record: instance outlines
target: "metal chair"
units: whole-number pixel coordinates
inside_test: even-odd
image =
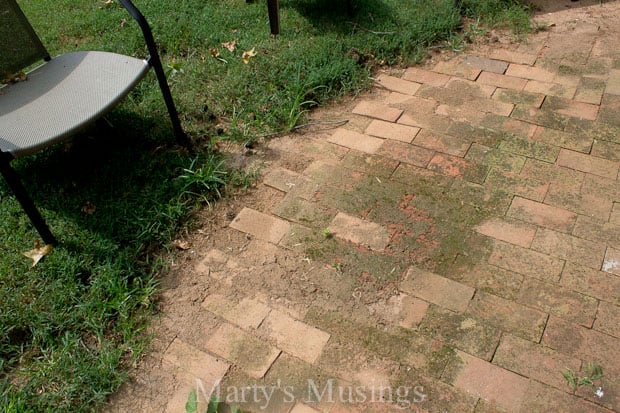
[[[144,60],[114,53],[93,51],[75,52],[64,54],[52,59],[15,0],[0,0],[0,79],[12,79],[19,72],[40,61],[44,63],[28,73],[26,79],[0,86],[0,172],[45,243],[56,244],[55,238],[31,199],[10,163],[14,159],[31,154],[65,139],[103,116],[131,91],[147,73],[150,68],[154,69],[172,124],[177,141],[186,146],[190,143],[181,126],[150,28],[145,18],[130,0],[118,0],[141,27],[150,56]]]

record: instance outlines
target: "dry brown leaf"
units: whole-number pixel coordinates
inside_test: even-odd
[[[214,48],[210,48],[209,51],[212,57],[217,58],[218,58],[220,54],[218,50]]]
[[[187,241],[185,241],[176,239],[173,241],[173,245],[177,248],[181,250],[187,250],[192,248],[193,246],[193,244]]]
[[[35,243],[35,248],[32,250],[23,253],[24,256],[31,258],[33,262],[32,267],[36,266],[40,260],[51,252],[53,248],[51,244],[43,245],[45,246],[40,246],[40,242],[37,240]]]
[[[256,54],[255,48],[252,48],[252,49],[248,51],[244,51],[242,55],[243,62],[246,64],[248,64],[251,58],[256,56],[257,52]]]
[[[223,47],[227,49],[231,52],[232,52],[236,49],[237,41],[235,40],[229,42],[225,42],[221,44],[222,46]]]

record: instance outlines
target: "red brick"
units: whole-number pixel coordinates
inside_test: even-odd
[[[598,301],[591,297],[560,287],[555,284],[541,282],[527,277],[523,282],[518,301],[523,304],[571,321],[587,327],[591,327],[595,319],[598,305]]]
[[[377,83],[389,90],[392,91],[408,95],[414,95],[420,87],[422,85],[419,83],[411,82],[403,79],[391,76],[384,74],[380,74],[377,79]]]
[[[609,246],[620,249],[620,223],[605,222],[597,219],[593,219],[582,215],[580,215],[573,231],[573,235],[582,238],[607,244]]]
[[[497,218],[491,218],[474,228],[477,232],[490,237],[527,248],[530,246],[536,232],[535,227],[527,224],[516,222],[517,221],[510,222]]]
[[[264,377],[267,371],[279,355],[281,351],[258,339],[240,329],[229,324],[223,324],[216,330],[211,335],[208,339],[205,346],[207,350],[227,360],[240,367],[242,371],[251,377],[259,379]]]
[[[444,87],[450,79],[450,76],[414,67],[410,67],[404,72],[403,79],[410,81],[422,83],[427,84],[438,87]]]
[[[530,223],[565,232],[571,232],[575,224],[577,218],[577,214],[563,209],[515,196],[507,213],[507,216],[525,221]]]
[[[608,334],[617,338],[620,338],[620,306],[610,303],[602,301],[599,305],[595,323],[593,328],[598,331]]]
[[[575,95],[576,91],[576,87],[564,85],[556,83],[548,82],[544,82],[536,80],[529,80],[526,84],[523,90],[528,92],[539,93],[551,96],[555,96],[570,99]]]
[[[605,251],[605,244],[593,242],[562,233],[546,229],[540,228],[537,232],[531,247],[534,250],[557,257],[562,259],[575,261],[587,266],[597,269],[601,268]]]
[[[381,139],[343,128],[338,128],[328,140],[329,142],[363,152],[372,154],[376,152],[383,143],[383,139]]]
[[[564,265],[564,261],[541,253],[513,245],[500,242],[496,242],[494,246],[493,251],[489,259],[489,263],[496,266],[528,276],[547,281],[558,281],[562,272]]]
[[[545,82],[551,82],[555,79],[555,74],[543,68],[517,64],[514,63],[509,65],[506,71],[506,75]]]
[[[356,114],[370,117],[392,122],[396,122],[401,115],[403,111],[400,109],[393,108],[389,106],[381,104],[371,101],[362,101],[354,108],[352,112]]]
[[[451,310],[461,312],[465,311],[474,293],[475,289],[435,274],[413,267],[408,270],[405,282],[404,280],[399,287],[402,291]]]
[[[572,290],[591,296],[603,301],[608,301],[620,306],[620,277],[612,274],[595,269],[589,268],[573,262],[567,262],[562,274],[561,285]]]
[[[528,340],[538,342],[543,332],[547,318],[547,314],[537,310],[529,308],[513,301],[507,300],[497,296],[480,291],[478,291],[471,302],[466,314],[471,314],[485,320],[493,326]]]
[[[570,186],[574,186],[579,185],[584,182],[585,174],[582,172],[577,171],[534,159],[528,158],[521,171],[520,175],[526,178],[531,178],[539,181],[556,183],[562,185],[570,184]]]
[[[264,177],[263,182],[266,185],[287,193],[293,193],[305,199],[311,199],[316,189],[316,184],[312,182],[307,178],[296,172],[281,168],[276,168],[272,170]]]
[[[431,160],[428,165],[428,169],[446,176],[463,176],[467,180],[471,182],[479,183],[483,182],[488,168],[468,161],[462,158],[438,153]]]
[[[533,342],[509,335],[504,334],[493,358],[493,363],[508,370],[512,371],[521,375],[550,385],[562,390],[566,390],[566,381],[560,373],[568,368],[576,372],[580,370],[581,366],[581,360],[558,352]]]
[[[620,364],[616,361],[620,360],[620,339],[602,333],[595,330],[589,329],[552,316],[551,316],[547,324],[543,337],[542,344],[568,355],[579,357],[583,360],[587,360],[598,363],[603,366],[605,374],[614,375],[620,374]]]
[[[290,226],[288,222],[246,207],[245,206],[230,224],[230,227],[235,229],[252,235],[259,239],[271,242],[276,244],[288,233]]]
[[[606,251],[604,260],[602,268],[603,271],[620,276],[620,251],[610,247],[608,247]]]
[[[413,142],[415,145],[456,156],[462,157],[466,154],[471,142],[463,139],[447,135],[434,133],[424,129],[418,134]]]
[[[457,350],[456,357],[446,368],[450,376],[448,380],[454,386],[494,404],[503,409],[513,412],[519,411],[525,397],[529,384],[526,378],[463,352]]]
[[[493,47],[489,52],[489,57],[499,60],[501,60],[513,63],[528,65],[534,65],[537,59],[537,54],[531,54],[523,53],[501,48],[497,48]]]
[[[230,298],[226,296],[218,294],[211,294],[203,301],[202,306],[211,312],[245,329],[256,329],[268,314],[270,310],[268,306],[258,301],[249,298],[245,298],[235,305]]]
[[[501,141],[499,147],[502,150],[521,155],[526,157],[538,159],[547,162],[555,162],[557,158],[560,149],[556,146],[544,144],[545,143],[534,141],[529,138],[514,136],[508,138]]]
[[[434,152],[430,150],[416,146],[400,142],[389,140],[385,140],[378,152],[378,154],[406,163],[421,167],[426,167],[433,156]]]
[[[565,149],[561,149],[558,157],[557,164],[561,166],[596,175],[612,179],[616,179],[620,165],[620,163],[601,158],[596,157],[578,152],[572,151]]]
[[[485,180],[485,185],[491,190],[496,190],[496,188],[501,188],[508,193],[533,200],[543,202],[549,187],[549,183],[542,182],[539,180],[523,177],[517,174],[499,170],[497,167],[492,167],[489,172]]]
[[[373,120],[365,130],[366,134],[387,139],[391,139],[407,143],[411,143],[420,130],[420,128],[377,120]]]
[[[586,153],[590,153],[594,141],[593,137],[586,134],[578,134],[565,132],[539,126],[538,126],[532,139],[536,141],[545,143],[545,144],[558,146],[575,151]]]
[[[494,73],[488,72],[482,72],[478,78],[477,82],[488,85],[491,85],[503,88],[521,91],[527,83],[526,79]]]
[[[382,251],[387,245],[389,241],[389,235],[387,229],[379,224],[363,220],[340,212],[335,216],[329,226],[329,231],[338,237],[358,245],[364,246],[376,251]]]
[[[331,335],[298,320],[292,318],[286,314],[276,310],[272,310],[259,329],[270,338],[275,341],[277,346],[286,352],[309,363],[315,363],[321,354]]]
[[[542,108],[549,109],[561,114],[582,119],[595,120],[597,119],[599,105],[595,105],[571,100],[558,97],[548,96],[543,103]]]

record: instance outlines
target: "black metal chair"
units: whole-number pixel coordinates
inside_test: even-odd
[[[31,154],[66,138],[105,115],[137,85],[150,68],[154,69],[172,124],[177,141],[186,146],[190,144],[181,126],[150,27],[141,12],[128,0],[118,0],[140,26],[150,55],[144,60],[114,53],[93,51],[67,53],[52,59],[15,0],[0,0],[0,80],[5,79],[5,86],[0,85],[0,172],[45,243],[56,244],[55,238],[31,199],[10,163],[14,159]],[[10,81],[21,71],[39,61],[45,62],[28,73],[26,78],[14,82]]]

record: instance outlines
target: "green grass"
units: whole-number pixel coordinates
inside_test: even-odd
[[[407,65],[424,58],[427,46],[453,42],[461,21],[450,0],[354,0],[355,11],[351,17],[337,0],[281,0],[282,35],[270,37],[265,1],[248,4],[242,0],[135,1],[151,22],[184,124],[200,151],[193,156],[175,147],[165,109],[153,76],[147,78],[109,118],[115,130],[89,130],[68,146],[56,147],[14,164],[61,244],[33,269],[21,253],[32,248],[37,235],[4,183],[0,182],[0,332],[0,405],[2,411],[92,411],[125,380],[128,369],[149,346],[143,331],[155,311],[152,301],[159,276],[166,271],[171,252],[167,247],[181,228],[191,224],[192,211],[217,198],[224,182],[247,186],[252,178],[238,171],[227,171],[221,157],[204,151],[217,140],[254,141],[258,135],[289,130],[303,119],[308,108],[369,87],[373,64]],[[79,49],[95,49],[144,56],[144,47],[137,27],[121,7],[101,1],[23,0],[19,1],[52,54]],[[515,1],[465,0],[463,11],[482,25],[509,24],[518,33],[527,30],[527,11]],[[244,64],[242,52],[254,49],[257,55]],[[221,43],[236,41],[236,50],[228,51]]]

